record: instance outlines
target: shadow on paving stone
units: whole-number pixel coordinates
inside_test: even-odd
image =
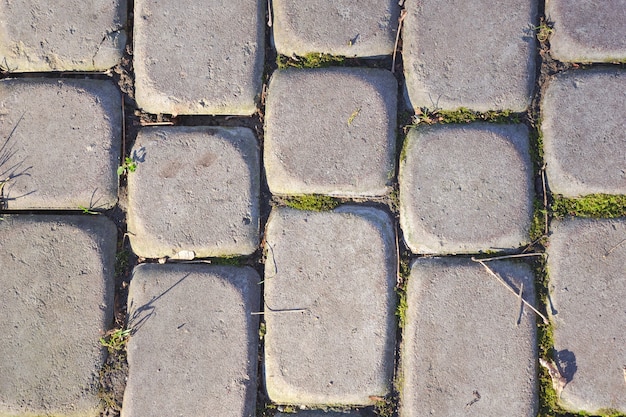
[[[571,351],[565,349],[557,352],[555,354],[556,361],[561,375],[566,379],[566,383],[571,382],[577,370],[576,358],[575,354]]]
[[[25,166],[27,159],[25,157],[20,160],[13,159],[18,151],[15,148],[15,144],[10,141],[13,135],[18,128],[23,118],[25,113],[23,113],[11,130],[9,134],[0,147],[0,209],[6,208],[7,202],[29,195],[35,192],[34,190],[20,196],[12,197],[8,197],[8,190],[12,181],[24,175],[29,176],[29,171],[33,166]],[[6,186],[7,191],[4,190]]]

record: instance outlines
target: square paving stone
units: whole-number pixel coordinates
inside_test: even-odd
[[[626,0],[606,0],[601,2],[569,0],[548,0],[546,4],[546,15],[553,24],[554,29],[550,39],[550,51],[552,56],[560,61],[581,62],[601,62],[622,61],[626,59],[626,37],[622,35],[626,32]]]
[[[626,194],[626,113],[626,74],[622,71],[600,70],[576,71],[560,74],[550,82],[545,92],[542,105],[542,129],[547,178],[551,191],[570,197],[575,197],[593,193]]]
[[[533,312],[525,306],[522,310],[520,301],[481,265],[468,259],[454,258],[422,258],[413,263],[408,283],[406,320],[401,357],[401,417],[436,416],[473,416],[488,417],[519,416],[534,417],[537,411],[535,326],[536,320]],[[523,296],[530,304],[534,303],[534,280],[530,267],[524,264],[493,260],[486,265],[519,292],[523,285]]]
[[[503,0],[496,2],[489,0],[453,0],[443,2],[439,0],[421,0],[406,2],[407,13],[403,29],[403,57],[409,107],[416,109],[423,107],[453,110],[463,106],[477,111],[500,110],[524,111],[530,103],[535,76],[535,35],[531,27],[536,23],[537,0]]]
[[[532,166],[529,153],[528,130],[524,125],[479,124],[451,125],[417,129],[412,129],[407,136],[400,165],[400,222],[406,243],[414,253],[428,254],[475,253],[480,251],[513,249],[528,243],[532,212],[533,187],[532,182]]]
[[[612,409],[626,413],[626,294],[626,218],[614,219],[591,219],[568,218],[552,223],[552,232],[548,248],[548,268],[550,276],[550,289],[553,311],[555,360],[567,382],[559,399],[562,406],[573,411],[583,411],[596,415],[602,409]]]
[[[122,417],[166,416],[196,416],[253,417],[256,403],[258,355],[258,315],[251,315],[260,309],[260,276],[250,267],[195,265],[167,265],[145,264],[135,268],[130,285],[128,303],[129,326],[133,329],[128,344],[129,375],[122,408]]]
[[[278,53],[290,56],[294,54],[302,56],[311,53],[326,53],[334,55],[373,57],[392,54],[398,25],[399,8],[397,0],[337,0],[330,2],[322,0],[301,1],[297,0],[274,0],[272,3],[274,20],[273,25],[273,38]]]
[[[137,255],[148,258],[172,257],[184,251],[194,253],[196,257],[214,257],[251,254],[256,250],[259,240],[260,170],[259,151],[256,139],[252,130],[245,128],[197,127],[154,127],[141,130],[132,151],[138,162],[136,172],[128,174],[128,227],[132,248]]]
[[[126,45],[126,27],[127,4],[126,0],[101,1],[97,0],[22,0],[18,1],[5,1],[0,4],[0,20],[2,24],[0,31],[0,69],[11,72],[56,71],[102,71],[115,66],[120,60]]]
[[[7,79],[0,82],[0,180],[6,180],[4,187],[0,187],[0,199],[7,209],[70,209],[77,210],[82,207],[93,209],[108,209],[117,202],[118,178],[116,172],[119,162],[121,139],[121,94],[112,82],[97,80]]]
[[[397,82],[389,71],[377,69],[349,68],[332,68],[328,69],[290,70],[278,70],[272,76],[267,97],[264,160],[268,184],[271,191],[277,194],[301,194],[314,193],[341,196],[378,196],[387,193],[394,174],[396,132]]]
[[[84,416],[100,416],[98,392],[98,375],[106,354],[99,341],[112,322],[114,303],[114,271],[117,230],[112,222],[101,216],[5,215],[0,227],[0,330],[3,339],[0,345],[0,415],[21,416],[45,415]]]
[[[265,295],[265,373],[266,389],[272,401],[279,403],[313,405],[369,405],[376,401],[372,398],[390,393],[394,365],[395,327],[394,313],[396,301],[394,291],[397,261],[394,229],[391,219],[385,212],[372,208],[343,206],[331,212],[312,212],[283,208],[273,209],[266,230]]]
[[[265,0],[215,0],[208,4],[194,0],[134,0],[134,42],[135,96],[139,107],[150,113],[251,115],[255,112],[262,85],[265,41]]]

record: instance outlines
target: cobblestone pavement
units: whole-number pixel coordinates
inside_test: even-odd
[[[133,0],[2,0],[0,8],[0,416],[212,416],[391,417],[438,416],[626,416],[626,1],[489,0],[307,0]]]

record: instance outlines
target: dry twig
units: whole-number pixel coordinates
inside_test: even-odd
[[[395,71],[395,65],[397,53],[398,45],[399,42],[402,25],[407,13],[406,9],[403,9],[400,14],[399,18],[398,19],[398,27],[397,31],[396,36],[393,53],[392,62],[391,72],[394,73]]]

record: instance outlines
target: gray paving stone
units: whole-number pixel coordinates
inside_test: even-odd
[[[4,215],[0,225],[0,330],[3,339],[0,345],[0,415],[21,416],[43,415],[86,416],[99,416],[98,374],[106,354],[98,341],[113,321],[114,270],[117,230],[113,223],[101,216]]]
[[[255,409],[258,343],[258,316],[250,314],[260,308],[259,276],[252,268],[202,265],[168,265],[144,264],[135,268],[129,290],[129,324],[133,331],[128,343],[129,376],[123,404],[122,417],[165,416],[198,416],[253,417]]]
[[[126,45],[126,34],[124,28],[126,24],[127,5],[126,0],[113,0],[105,2],[94,0],[58,0],[54,1],[36,0],[24,0],[20,1],[7,1],[0,3],[0,19],[2,23],[0,30],[0,68],[12,72],[55,71],[93,71],[109,69],[118,63]]]
[[[141,129],[132,152],[138,157],[137,171],[128,175],[128,227],[132,248],[137,255],[149,258],[172,257],[183,251],[193,251],[196,257],[243,255],[251,254],[256,250],[259,240],[260,157],[256,138],[251,130],[243,128],[199,127],[158,127]]]
[[[251,115],[255,112],[261,90],[264,55],[265,0],[215,0],[209,8],[205,3],[192,0],[134,0],[134,43],[135,95],[138,105],[144,110],[151,113]]]
[[[266,388],[270,398],[278,403],[313,405],[342,404],[373,404],[372,396],[384,396],[390,391],[394,362],[395,328],[394,313],[395,309],[396,253],[393,223],[386,213],[372,208],[343,206],[332,212],[309,212],[283,208],[273,209],[266,230],[265,297],[265,374]]]
[[[546,14],[555,27],[550,39],[550,51],[553,57],[562,61],[579,62],[606,62],[626,60],[626,39],[623,35],[626,31],[626,0],[609,0],[600,2],[567,0],[548,0],[546,4]]]
[[[416,109],[423,107],[450,109],[465,107],[479,111],[510,109],[514,111],[524,111],[530,103],[535,76],[535,52],[536,44],[532,27],[535,23],[537,14],[537,0],[506,0],[495,2],[488,0],[455,0],[443,2],[439,0],[422,0],[406,2],[407,14],[403,29],[403,56],[409,107]]]
[[[623,71],[600,70],[577,71],[561,74],[550,82],[546,90],[542,105],[542,129],[547,178],[551,191],[571,197],[595,193],[626,194],[626,121],[623,116],[626,112],[626,75]]]
[[[479,251],[512,249],[528,243],[532,212],[533,187],[532,182],[532,165],[530,160],[527,128],[523,125],[499,125],[478,123],[469,125],[452,125],[415,129],[411,130],[407,136],[400,167],[399,181],[400,187],[400,222],[406,243],[413,252],[425,254],[474,253]]]
[[[319,0],[306,1],[290,0],[274,0],[272,3],[274,20],[273,25],[273,38],[278,53],[290,56],[294,54],[303,56],[309,53],[326,53],[334,55],[372,57],[392,54],[398,25],[399,8],[397,0],[338,0],[331,2]]]
[[[316,193],[340,196],[374,196],[383,195],[388,191],[394,171],[396,132],[397,82],[389,71],[376,69],[346,68],[275,71],[272,77],[267,95],[264,161],[268,184],[271,191],[277,194],[297,194]]]
[[[555,354],[561,373],[568,382],[561,395],[560,403],[568,409],[596,414],[602,409],[615,409],[626,414],[626,333],[626,313],[624,308],[626,297],[626,218],[612,220],[569,218],[562,221],[553,222],[548,253],[548,269],[550,273],[550,288],[553,311]]]
[[[536,320],[532,311],[526,307],[520,311],[520,302],[479,264],[467,259],[453,258],[422,258],[413,263],[407,289],[408,305],[401,357],[402,386],[400,417],[433,416],[451,417],[462,416],[498,417],[505,416],[535,416],[537,411],[535,326]],[[525,299],[530,303],[534,302],[533,276],[530,268],[526,264],[498,261],[488,263],[489,267],[519,291],[522,286]]]
[[[119,91],[111,82],[94,80],[10,79],[0,81],[0,180],[8,180],[1,191],[0,196],[7,209],[77,209],[81,206],[94,209],[104,209],[112,207],[117,201],[118,178],[116,172],[119,161],[121,141],[121,96]]]

